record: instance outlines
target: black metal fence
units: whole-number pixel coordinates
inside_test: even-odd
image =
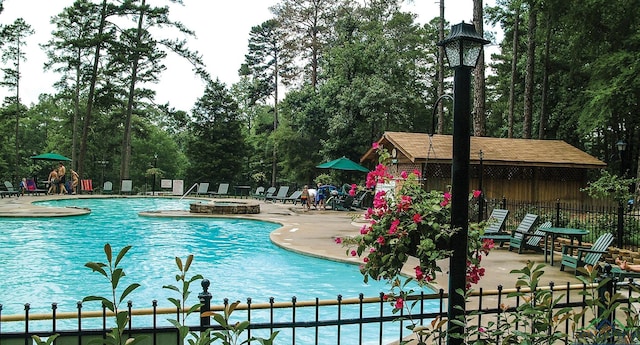
[[[338,296],[336,300],[297,301],[277,302],[272,299],[267,303],[254,303],[249,299],[234,310],[228,321],[231,326],[246,320],[251,324],[240,336],[238,343],[247,340],[251,344],[259,344],[248,340],[252,337],[268,338],[272,333],[278,331],[275,344],[349,344],[388,344],[401,341],[412,334],[406,329],[413,321],[417,325],[428,325],[434,318],[446,318],[447,293],[441,290],[436,293],[424,293],[412,295],[404,302],[408,305],[414,303],[410,313],[392,314],[392,309],[382,293],[376,297],[366,297],[361,294],[358,298],[344,299]],[[94,339],[101,339],[110,331],[112,315],[104,308],[100,311],[83,311],[83,305],[79,301],[76,312],[59,313],[54,303],[50,314],[31,315],[29,305],[25,305],[24,315],[2,315],[0,305],[0,345],[24,345],[33,344],[31,336],[49,337],[55,334],[59,335],[55,343],[59,345],[83,345]],[[174,308],[159,308],[155,300],[150,309],[134,309],[130,302],[127,309],[131,319],[124,334],[129,337],[146,337],[141,344],[153,345],[182,344],[176,328],[163,321],[167,318],[180,320],[181,311]],[[466,309],[469,316],[468,326],[482,326],[491,321],[500,322],[500,315],[514,310],[526,301],[519,296],[514,297],[514,292],[521,292],[521,289],[506,289],[499,285],[495,291],[480,290],[469,296]],[[560,298],[559,303],[553,307],[555,312],[567,307],[582,311],[589,304],[586,297],[595,285],[580,284],[574,285],[540,287],[539,289],[551,291],[555,298]],[[190,331],[201,332],[208,330],[221,331],[226,328],[208,318],[195,313],[195,318],[188,319]],[[599,291],[599,298],[604,300],[626,284],[612,280],[607,288],[610,292]],[[205,298],[203,309],[220,312],[229,307],[229,301],[225,299],[223,305],[211,306]],[[631,306],[632,289],[628,289],[617,301],[623,305]],[[585,312],[580,319],[577,327],[585,327],[594,317]],[[569,317],[561,327],[571,335],[573,320]],[[610,316],[612,321],[625,312],[621,308],[616,308]],[[428,344],[443,344],[443,339],[435,339]],[[562,343],[572,343],[572,339],[564,339]],[[500,342],[500,336],[496,336],[496,343]]]
[[[533,213],[539,215],[539,223],[550,221],[557,227],[581,228],[589,231],[588,235],[584,237],[585,241],[592,242],[605,232],[611,232],[616,238],[615,245],[623,249],[637,250],[640,246],[640,213],[626,208],[621,211],[618,206],[571,203],[558,201],[554,202],[539,202],[535,203],[503,199],[486,200],[485,204],[484,217],[490,214],[493,208],[501,208],[510,210],[510,215],[507,220],[507,230],[514,230],[526,213]]]

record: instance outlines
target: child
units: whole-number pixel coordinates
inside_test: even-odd
[[[302,191],[301,198],[301,203],[303,207],[303,209],[308,210],[310,210],[309,190],[307,185],[305,185]]]
[[[27,191],[26,178],[22,178],[22,179],[19,185],[19,191],[21,196],[24,196],[26,189]]]

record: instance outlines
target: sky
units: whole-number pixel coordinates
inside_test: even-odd
[[[246,53],[250,29],[273,17],[268,8],[280,2],[276,0],[183,0],[184,6],[172,5],[169,16],[172,20],[181,22],[196,33],[196,38],[188,38],[188,48],[197,51],[201,54],[209,72],[213,78],[217,78],[229,86],[239,81],[238,71]],[[35,33],[27,38],[26,62],[21,63],[21,73],[20,96],[23,103],[29,105],[36,103],[40,93],[54,93],[53,83],[59,80],[59,76],[51,72],[44,72],[42,67],[47,58],[39,46],[50,39],[50,34],[54,28],[50,23],[50,18],[72,4],[74,0],[4,0],[4,10],[0,15],[0,23],[6,25],[21,17],[34,29]],[[170,54],[164,62],[168,69],[162,73],[159,84],[149,86],[156,91],[156,103],[161,104],[169,103],[171,107],[188,111],[202,94],[205,86],[204,82],[192,72],[191,65],[177,57]],[[445,19],[451,23],[472,22],[472,0],[445,0]],[[405,10],[418,14],[417,22],[424,23],[439,15],[439,0],[415,0],[404,3]],[[0,100],[7,96],[7,89],[0,89]],[[151,1],[156,5],[165,5],[168,1]],[[485,5],[493,5],[496,1],[484,0]]]

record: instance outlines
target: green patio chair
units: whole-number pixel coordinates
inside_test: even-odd
[[[560,270],[564,271],[565,266],[574,269],[576,276],[578,273],[579,269],[587,265],[595,266],[601,258],[613,241],[613,235],[610,233],[604,233],[595,241],[591,247],[587,247],[568,245],[563,245],[562,250],[562,258]],[[574,256],[573,252],[574,250],[578,250]]]
[[[510,245],[509,249],[511,252],[512,248],[518,249],[518,253],[521,254],[525,250],[532,250],[536,252],[543,252],[543,249],[540,244],[546,234],[541,229],[549,228],[553,225],[551,221],[547,221],[541,225],[533,232],[532,231],[534,228],[533,224],[525,231],[521,231],[517,229],[514,231],[512,239],[510,241]],[[526,219],[526,215],[523,221],[523,223]]]
[[[493,209],[491,214],[488,219],[488,224],[484,231],[483,235],[480,237],[483,239],[490,239],[497,243],[502,247],[504,243],[509,241],[511,238],[511,233],[504,231],[503,228],[507,217],[510,211],[503,209]]]

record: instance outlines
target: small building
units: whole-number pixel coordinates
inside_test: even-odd
[[[510,200],[535,202],[540,201],[584,201],[589,198],[587,194],[580,191],[589,183],[589,172],[607,167],[605,163],[581,150],[560,140],[543,140],[475,137],[471,136],[470,157],[470,190],[482,189],[486,198],[491,199],[504,197]],[[447,190],[451,182],[451,166],[453,147],[453,137],[449,135],[432,135],[421,133],[385,132],[378,143],[391,153],[393,160],[390,170],[393,172],[418,170],[423,172],[427,189]],[[371,149],[360,159],[363,164],[367,162],[374,163],[379,160],[375,150]]]

